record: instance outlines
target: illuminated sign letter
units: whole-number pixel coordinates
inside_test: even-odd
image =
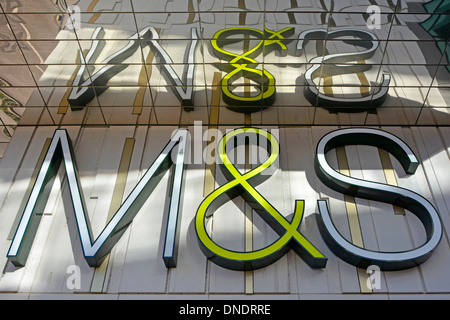
[[[106,42],[102,40],[106,32],[100,27],[94,30],[92,37],[92,44],[86,56],[81,53],[81,66],[73,82],[74,87],[69,95],[68,100],[73,110],[81,109],[93,100],[96,94],[100,95],[108,89],[107,83],[115,76],[129,66],[123,62],[129,58],[138,50],[140,46],[151,45],[162,61],[163,72],[168,78],[174,92],[180,101],[182,105],[186,107],[194,105],[193,98],[194,93],[193,89],[194,75],[196,67],[195,60],[195,52],[199,43],[198,37],[198,32],[196,28],[191,28],[191,44],[187,53],[187,70],[185,74],[184,84],[172,67],[173,62],[167,52],[163,49],[159,43],[159,35],[155,28],[148,27],[130,37],[129,42],[126,46],[109,57],[101,63],[104,67],[94,73],[95,69],[94,63],[102,51]]]
[[[107,58],[101,64],[106,65],[98,71],[94,73],[96,60],[103,50],[106,43],[104,40],[105,30],[100,27],[95,29],[91,37],[92,41],[91,46],[85,58],[83,52],[80,52],[81,61],[81,65],[73,83],[74,87],[69,95],[68,100],[73,110],[82,109],[95,98],[96,94],[100,95],[108,89],[107,84],[110,79],[128,67],[128,65],[122,63],[131,56],[139,49],[139,39],[145,39],[151,36],[149,28],[147,28],[129,38],[129,43],[123,48]]]
[[[195,54],[199,41],[199,37],[197,28],[191,28],[191,43],[187,52],[187,68],[184,78],[184,84],[175,71],[172,66],[173,65],[173,61],[166,51],[161,46],[157,40],[159,40],[159,35],[155,29],[151,28],[153,36],[149,42],[154,50],[158,53],[159,58],[162,64],[163,75],[167,77],[172,86],[172,89],[187,111],[191,110],[194,105],[193,95],[194,97],[194,78],[196,66],[195,59]]]
[[[274,76],[266,70],[255,69],[260,63],[253,59],[262,53],[267,54],[274,50],[287,51],[286,43],[290,41],[286,38],[292,35],[296,29],[292,28],[287,28],[277,32],[272,31],[266,28],[264,32],[256,29],[244,28],[231,28],[222,30],[216,33],[211,43],[216,56],[221,59],[229,61],[229,63],[219,64],[215,64],[219,68],[229,73],[222,80],[221,86],[224,100],[230,107],[227,108],[235,112],[250,113],[260,111],[269,107],[274,103],[276,96],[276,82]],[[250,35],[260,41],[252,48],[242,54],[237,54],[224,50],[223,46],[243,41],[247,38],[250,39]],[[239,95],[234,92],[236,86],[235,82],[240,78],[246,78],[251,80],[257,85],[254,85],[259,93],[256,95]],[[240,37],[233,37],[237,35],[243,35]]]
[[[28,200],[8,253],[8,257],[15,266],[25,266],[41,217],[38,213],[43,211],[49,196],[61,162],[63,162],[68,183],[73,208],[83,251],[86,260],[91,267],[99,266],[105,257],[112,249],[130,224],[158,183],[170,167],[175,164],[173,176],[171,196],[164,249],[163,259],[167,267],[172,267],[176,265],[179,219],[179,209],[182,192],[184,166],[188,152],[189,142],[189,134],[187,130],[178,130],[173,137],[130,194],[94,242],[88,219],[74,157],[69,137],[65,130],[57,130],[55,133]],[[176,154],[172,157],[170,153],[177,148]]]
[[[252,184],[257,184],[271,176],[263,173],[268,170],[278,158],[280,150],[279,144],[275,137],[265,130],[253,128],[244,128],[232,131],[224,136],[219,144],[218,151],[221,162],[220,167],[229,182],[212,192],[202,203],[198,209],[195,222],[200,248],[209,259],[220,266],[234,270],[252,270],[268,266],[284,256],[291,248],[313,268],[325,268],[328,259],[321,253],[298,231],[304,214],[304,200],[297,200],[294,214],[291,223],[259,193]],[[262,249],[246,252],[238,252],[224,248],[215,243],[206,230],[206,218],[211,217],[221,205],[240,195],[280,237],[277,241]],[[238,142],[248,144],[248,140],[259,141],[266,140],[267,151],[271,153],[268,158],[262,165],[242,175],[237,168],[230,160],[227,153],[237,146]],[[243,135],[255,137],[253,139],[238,138]]]
[[[344,98],[331,96],[320,92],[313,78],[333,76],[344,74],[363,72],[371,69],[371,64],[361,64],[356,62],[362,60],[371,58],[379,46],[379,40],[374,34],[364,30],[352,29],[345,28],[329,32],[325,29],[315,29],[302,32],[299,36],[299,41],[297,47],[298,52],[302,52],[307,42],[312,39],[317,40],[327,40],[344,37],[344,42],[355,46],[360,46],[368,50],[358,52],[334,54],[316,57],[309,62],[313,65],[305,74],[305,96],[311,104],[331,111],[348,112],[361,112],[376,109],[384,103],[388,94],[391,77],[387,74],[383,74],[383,79],[381,84],[371,93],[365,96],[358,98]]]
[[[321,181],[332,189],[348,195],[392,204],[408,210],[417,216],[424,226],[426,233],[426,242],[419,247],[409,251],[395,252],[376,252],[359,247],[346,240],[339,232],[333,224],[326,200],[319,200],[318,204],[320,215],[317,216],[320,231],[329,248],[339,257],[350,264],[363,268],[367,268],[372,265],[376,265],[382,270],[388,271],[405,269],[418,266],[429,258],[439,243],[443,232],[439,215],[431,203],[421,196],[404,188],[357,179],[342,174],[333,169],[326,160],[326,153],[337,147],[349,145],[368,145],[384,149],[392,154],[399,161],[406,173],[414,174],[419,164],[418,160],[411,149],[398,137],[383,131],[365,128],[353,128],[334,131],[322,138],[318,145],[315,163],[316,172]]]

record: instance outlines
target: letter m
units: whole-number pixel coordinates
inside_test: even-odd
[[[61,163],[63,163],[70,193],[71,202],[73,207],[84,256],[88,264],[92,267],[99,266],[118,241],[166,172],[175,164],[172,176],[172,185],[163,257],[164,262],[168,268],[176,266],[179,220],[179,208],[181,200],[184,169],[187,157],[189,144],[189,132],[185,130],[178,130],[106,226],[94,242],[92,239],[92,234],[79,179],[71,142],[66,130],[56,130],[33,187],[7,255],[11,262],[16,266],[20,267],[25,265],[41,219],[39,212],[43,212]]]

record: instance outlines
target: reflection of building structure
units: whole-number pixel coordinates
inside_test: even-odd
[[[449,163],[449,74],[448,14],[442,1],[373,0],[312,1],[180,0],[164,1],[128,0],[30,1],[0,1],[2,11],[0,17],[0,83],[3,127],[6,137],[0,143],[12,141],[0,166],[4,189],[0,194],[0,265],[5,267],[0,282],[0,292],[39,293],[101,292],[113,295],[143,293],[165,297],[186,293],[208,298],[233,293],[240,298],[251,293],[290,298],[313,296],[376,293],[385,299],[401,293],[417,299],[417,294],[450,294],[447,271],[450,260],[448,237],[450,209],[449,185],[445,178]],[[202,147],[212,147],[226,130],[247,126],[275,130],[280,143],[280,169],[256,189],[289,220],[297,199],[305,199],[305,216],[299,230],[328,257],[327,267],[319,272],[309,267],[302,258],[291,252],[263,270],[232,271],[221,268],[205,257],[197,244],[194,222],[201,201],[226,181],[210,153],[205,160]],[[193,137],[194,155],[204,161],[186,165],[186,193],[180,211],[181,219],[178,267],[168,270],[160,257],[164,243],[169,177],[161,175],[161,183],[133,219],[117,233],[123,234],[100,269],[89,266],[84,259],[71,204],[66,178],[61,169],[47,201],[35,214],[40,220],[27,261],[24,268],[18,268],[5,258],[44,157],[43,147],[60,150],[49,142],[56,129],[65,129],[70,137],[92,234],[98,235],[159,154],[175,129],[189,129]],[[343,174],[413,190],[435,205],[444,225],[444,239],[430,260],[417,267],[395,273],[381,272],[381,288],[368,288],[366,271],[342,261],[322,242],[314,216],[318,199],[328,199],[337,228],[354,245],[375,251],[412,250],[423,242],[422,224],[404,207],[342,194],[324,186],[316,176],[313,162],[316,144],[327,132],[346,127],[375,127],[395,134],[407,143],[422,161],[414,175],[405,175],[399,163],[381,147],[351,146],[332,148],[329,161]],[[206,226],[213,239],[228,249],[247,252],[270,245],[279,235],[239,197],[219,208]],[[68,266],[78,266],[81,279],[80,289],[68,288]],[[369,29],[367,7],[377,5],[381,11],[379,28]],[[80,11],[64,12],[72,3]],[[76,28],[66,27],[69,20]]]
[[[433,13],[427,20],[421,23],[421,25],[425,30],[429,32],[436,42],[436,44],[440,51],[446,55],[442,58],[444,59],[446,58],[447,63],[450,63],[450,53],[446,49],[446,43],[450,36],[449,32],[450,28],[450,22],[448,18],[448,14],[450,13],[450,4],[443,2],[435,1],[431,1],[424,5],[424,9],[429,13]],[[450,68],[448,65],[447,68],[450,72]]]
[[[196,52],[196,75],[194,81],[196,101],[198,106],[196,115],[175,110],[177,117],[170,112],[166,116],[167,106],[180,104],[170,90],[164,72],[157,70],[162,60],[146,46],[125,61],[119,63],[129,65],[120,75],[128,74],[126,84],[129,88],[118,90],[123,81],[118,78],[108,82],[114,92],[119,92],[123,100],[132,99],[136,105],[132,109],[138,113],[143,122],[170,124],[188,123],[195,118],[207,122],[210,88],[213,81],[216,60],[209,44],[217,29],[240,26],[244,26],[259,29],[281,30],[294,24],[297,35],[315,25],[322,28],[328,26],[334,30],[350,26],[356,28],[365,27],[367,15],[353,12],[363,12],[366,7],[355,5],[352,1],[311,3],[299,5],[292,1],[281,1],[263,5],[258,2],[237,1],[232,3],[216,1],[202,2],[199,6],[194,2],[179,4],[173,1],[155,4],[144,1],[124,2],[85,1],[77,3],[82,11],[80,19],[84,27],[79,30],[65,30],[58,35],[59,45],[45,63],[51,70],[49,83],[45,74],[41,81],[42,88],[29,102],[36,106],[46,105],[48,109],[42,113],[44,121],[60,123],[62,108],[69,102],[65,101],[66,90],[61,87],[54,87],[54,71],[69,81],[64,85],[75,85],[73,79],[77,61],[81,61],[76,52],[89,49],[94,28],[101,27],[106,31],[100,43],[107,45],[103,53],[116,52],[127,45],[128,37],[149,26],[159,29],[162,46],[174,63],[174,69],[182,80],[184,56],[188,44],[181,41],[191,36],[186,31],[186,25],[202,30],[201,39],[203,50]],[[381,28],[373,31],[380,41],[378,49],[370,60],[350,61],[345,63],[366,63],[374,66],[367,72],[327,77],[323,77],[323,83],[316,79],[320,91],[329,93],[333,85],[333,95],[341,96],[370,95],[372,84],[381,83],[382,74],[391,74],[392,84],[386,107],[378,115],[360,114],[354,117],[351,124],[376,124],[385,122],[392,125],[392,119],[398,119],[403,124],[442,122],[447,117],[441,91],[432,85],[434,72],[441,62],[437,56],[431,61],[422,55],[420,49],[433,44],[420,41],[404,22],[422,21],[422,16],[416,16],[408,12],[408,5],[403,2],[395,3],[387,1],[381,5]],[[336,116],[323,113],[323,109],[310,109],[308,101],[304,100],[297,107],[299,97],[302,93],[300,76],[305,73],[309,62],[317,56],[322,56],[327,52],[334,54],[345,51],[360,50],[361,46],[347,46],[341,40],[328,38],[312,44],[299,56],[295,56],[295,41],[291,41],[290,53],[281,60],[273,54],[256,60],[276,77],[279,92],[284,92],[275,103],[278,111],[269,110],[252,116],[262,123],[279,122],[289,125],[289,119],[300,118],[303,124],[322,124],[335,121]],[[113,107],[125,104],[120,100],[111,101],[112,96],[99,96],[91,107],[92,115],[90,123],[115,123],[118,116],[119,123],[125,119],[120,111],[116,117]],[[24,119],[24,123],[41,115],[37,109]],[[105,54],[91,63],[106,62],[109,55]],[[80,121],[89,120],[79,113],[75,117]],[[141,57],[146,60],[147,68],[142,68]],[[70,112],[63,114],[69,124]],[[60,50],[67,52],[70,46],[72,54],[62,54]],[[249,82],[246,87],[251,91],[254,86]],[[418,82],[414,74],[422,74]],[[137,114],[128,121],[134,123]],[[420,109],[430,105],[436,108]],[[436,111],[440,116],[433,120]],[[65,64],[64,69],[60,67],[61,62]],[[396,105],[405,107],[397,110]],[[278,68],[282,64],[287,68]],[[136,75],[133,81],[131,75]]]
[[[51,1],[35,2],[16,0],[18,1],[1,1],[3,13],[12,13],[7,15],[2,14],[0,19],[1,59],[0,79],[1,83],[1,111],[0,116],[2,128],[2,141],[9,141],[27,102],[46,68],[45,61],[50,52],[55,48],[56,44],[50,41],[43,42],[34,40],[41,38],[42,33],[46,34],[45,38],[54,40],[60,30],[64,27],[67,17],[63,10],[66,4],[59,1],[55,4]],[[23,14],[37,11],[47,13],[35,17],[31,14]],[[19,90],[15,87],[23,87]]]
[[[438,46],[441,51],[447,55],[447,59],[450,57],[448,52],[445,52],[445,41],[450,37],[450,22],[448,19],[447,14],[450,13],[450,4],[448,3],[436,1],[431,1],[424,6],[424,7],[428,13],[434,13],[431,17],[422,23],[421,22],[422,27],[430,33],[436,41]]]

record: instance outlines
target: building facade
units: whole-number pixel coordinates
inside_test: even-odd
[[[0,298],[77,298],[79,293],[101,298],[196,299],[419,299],[450,298],[448,231],[450,227],[450,183],[446,173],[450,167],[450,49],[449,45],[450,9],[449,1],[369,0],[318,1],[306,0],[216,0],[182,1],[110,0],[48,1],[1,1],[0,25],[1,137],[0,187]]]

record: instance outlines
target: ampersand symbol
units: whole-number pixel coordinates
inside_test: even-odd
[[[214,50],[218,58],[229,61],[229,63],[223,64],[217,64],[216,66],[228,73],[222,80],[221,84],[224,101],[230,106],[229,109],[237,112],[248,113],[259,111],[273,105],[276,97],[275,79],[273,75],[265,69],[263,70],[256,69],[260,63],[254,59],[262,53],[267,54],[276,49],[283,52],[287,50],[286,43],[291,40],[286,39],[294,34],[295,28],[286,28],[278,32],[272,31],[266,28],[264,32],[256,29],[246,28],[229,28],[217,32],[211,42]],[[242,54],[236,54],[232,52],[224,50],[223,46],[243,41],[247,38],[254,37],[260,41],[255,46]],[[234,92],[237,87],[233,84],[240,78],[245,78],[253,81],[259,94],[255,95],[239,95]],[[243,35],[240,37],[234,37],[237,35]]]
[[[259,193],[252,184],[256,184],[271,176],[262,173],[272,167],[278,157],[280,149],[279,144],[275,137],[267,131],[255,128],[241,128],[230,132],[223,137],[218,146],[218,152],[220,160],[220,166],[228,182],[211,193],[202,203],[197,211],[195,225],[200,246],[203,252],[211,261],[225,268],[242,271],[253,270],[265,267],[273,263],[285,255],[291,248],[313,268],[322,268],[326,266],[327,258],[321,253],[298,231],[304,214],[304,200],[296,200],[296,207],[291,223]],[[211,217],[218,208],[238,195],[242,197],[280,237],[277,241],[262,249],[245,252],[238,252],[224,248],[213,241],[206,229],[206,218]],[[263,142],[267,142],[268,159],[256,168],[243,175],[230,160],[227,154],[231,145],[233,150],[239,144],[248,144],[251,140],[258,141],[260,146]],[[256,139],[245,139],[252,136]]]

